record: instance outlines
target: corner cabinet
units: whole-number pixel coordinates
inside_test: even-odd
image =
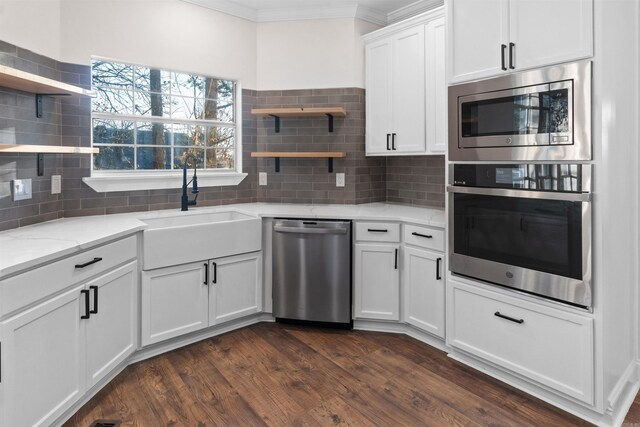
[[[511,72],[565,62],[593,56],[593,0],[557,0],[548,5],[541,5],[539,0],[456,0],[446,2],[449,43],[448,53],[449,69],[449,82],[454,83],[484,78]]]
[[[445,34],[443,10],[440,8],[369,34],[364,37],[366,61],[366,155],[402,155],[443,154],[445,149],[446,105],[445,93],[446,87],[444,66],[445,60]]]

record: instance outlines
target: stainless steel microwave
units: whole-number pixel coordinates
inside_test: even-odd
[[[576,161],[591,160],[591,61],[581,61],[503,76],[449,87],[448,97],[449,121],[449,161],[498,161],[502,160],[535,161]]]

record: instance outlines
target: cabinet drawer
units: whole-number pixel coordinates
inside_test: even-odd
[[[378,222],[356,222],[356,240],[361,241],[384,242],[389,242],[398,243],[400,240],[400,224],[396,223]]]
[[[443,252],[444,250],[444,230],[412,225],[404,225],[404,243],[407,244]]]
[[[452,316],[448,328],[449,341],[451,345],[536,382],[541,386],[552,389],[591,405],[594,399],[593,330],[593,318],[555,309],[510,297],[467,285],[455,283],[452,287]]]
[[[92,249],[77,254],[4,280],[0,281],[0,317],[5,315],[62,290],[76,283],[83,281],[136,257],[137,252],[136,235]],[[102,260],[90,264],[90,262],[99,258]],[[89,263],[86,267],[75,267]]]

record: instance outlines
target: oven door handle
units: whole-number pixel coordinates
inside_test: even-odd
[[[592,193],[577,193],[555,192],[538,191],[507,189],[487,188],[448,186],[447,191],[451,193],[474,194],[491,196],[538,199],[555,200],[577,202],[592,202]]]

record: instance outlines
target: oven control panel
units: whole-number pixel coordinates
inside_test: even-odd
[[[571,192],[576,193],[589,192],[590,165],[574,164],[453,164],[453,186],[515,189],[558,192]]]

